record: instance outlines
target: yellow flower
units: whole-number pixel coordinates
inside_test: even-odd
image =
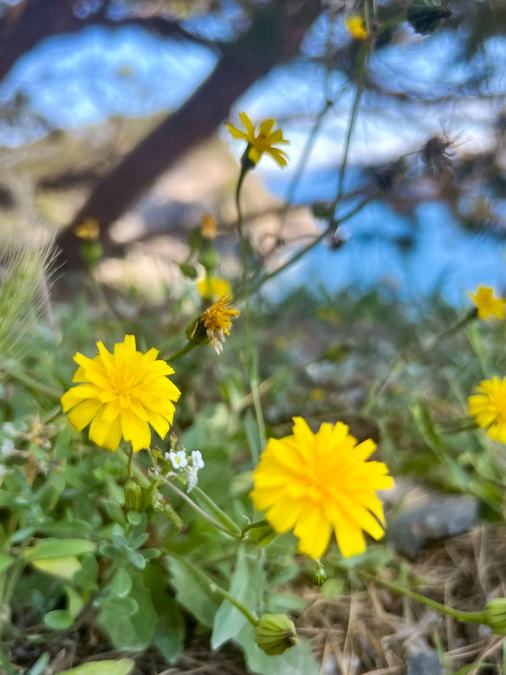
[[[363,530],[377,540],[383,538],[385,523],[382,504],[375,491],[391,488],[394,483],[385,464],[377,461],[365,462],[375,450],[376,444],[370,439],[358,444],[344,423],[338,422],[334,425],[323,423],[315,434],[301,417],[295,417],[292,435],[279,439],[269,439],[253,476],[254,486],[251,497],[257,510],[266,510],[266,519],[279,534],[292,530],[299,541],[299,550],[315,559],[319,559],[326,550],[333,529],[342,556],[347,557],[365,552],[366,546]]]
[[[283,137],[282,129],[272,130],[276,122],[272,117],[260,123],[258,132],[248,115],[243,111],[239,115],[245,130],[244,132],[231,124],[226,124],[227,129],[233,138],[245,140],[248,145],[246,150],[248,159],[254,164],[258,163],[263,153],[270,155],[281,168],[287,165],[287,156],[285,152],[278,148],[274,145],[287,144],[290,142]]]
[[[197,283],[197,289],[202,298],[208,300],[215,300],[225,295],[231,295],[231,286],[228,280],[218,277],[206,276]]]
[[[90,241],[94,241],[99,238],[100,228],[99,222],[93,218],[86,218],[74,229],[76,236],[82,239]]]
[[[159,351],[154,348],[145,353],[137,351],[135,337],[127,334],[123,341],[115,344],[113,353],[109,352],[101,341],[97,342],[98,353],[93,359],[76,352],[74,359],[79,366],[73,378],[77,386],[70,388],[61,398],[63,410],[76,430],[81,431],[90,424],[89,438],[99,446],[116,451],[122,438],[131,443],[134,452],[151,446],[150,424],[162,439],[166,436],[174,416],[174,402],[178,400],[181,391],[167,378],[175,371],[164,361],[157,358]]]
[[[369,35],[364,19],[358,15],[353,15],[345,18],[345,25],[347,30],[352,37],[357,40],[366,40]]]
[[[212,214],[207,213],[202,216],[201,221],[201,236],[205,239],[212,240],[216,238],[217,234],[217,224],[215,219]]]
[[[234,308],[230,307],[231,299],[231,295],[224,295],[216,302],[204,311],[199,318],[195,330],[198,330],[199,324],[203,327],[209,343],[219,355],[223,350],[223,347],[226,337],[230,335],[232,324],[232,319],[240,316],[240,311]]]
[[[474,417],[479,427],[485,429],[490,438],[499,442],[506,443],[506,378],[493,377],[488,380],[482,380],[475,389],[475,394],[468,397],[468,404],[469,414]]]
[[[494,297],[494,289],[488,286],[480,285],[474,293],[468,291],[468,295],[478,311],[478,318],[485,320],[494,318],[501,319],[505,318],[506,314],[506,300]]]

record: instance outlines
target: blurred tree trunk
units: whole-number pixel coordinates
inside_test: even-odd
[[[86,218],[94,218],[100,223],[102,241],[106,250],[110,244],[107,228],[134,203],[153,183],[158,176],[179,160],[184,153],[210,136],[226,117],[232,104],[256,81],[278,64],[295,57],[305,34],[320,12],[320,3],[314,0],[277,0],[264,8],[257,11],[249,28],[232,43],[222,47],[222,55],[214,71],[179,110],[169,116],[145,138],[106,176],[96,185],[86,202],[69,225],[60,233],[58,244],[63,253],[63,260],[74,265],[80,265],[79,241],[74,234],[74,228]]]

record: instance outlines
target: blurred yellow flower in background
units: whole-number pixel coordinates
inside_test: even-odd
[[[496,319],[503,319],[506,315],[506,300],[494,296],[494,288],[487,286],[481,285],[477,287],[475,292],[468,292],[468,295],[478,311],[478,318],[483,320]]]
[[[206,276],[197,283],[197,291],[203,299],[214,301],[223,296],[231,296],[232,292],[231,286],[229,281],[220,277]]]
[[[366,40],[369,35],[364,19],[358,15],[353,15],[345,18],[345,26],[348,32],[354,39],[361,40]]]
[[[284,138],[282,129],[272,130],[276,123],[275,118],[270,118],[260,123],[258,133],[255,126],[249,117],[245,112],[240,112],[239,116],[244,127],[245,131],[243,131],[231,124],[226,124],[227,129],[233,138],[245,140],[248,144],[247,149],[247,157],[253,164],[257,164],[264,153],[269,154],[280,167],[286,166],[288,158],[284,151],[273,146],[284,144],[289,144],[288,140]]]
[[[334,425],[323,423],[315,434],[302,417],[295,417],[292,435],[279,439],[269,439],[253,475],[254,487],[252,494],[253,503],[258,510],[266,510],[266,518],[276,532],[283,533],[292,529],[299,542],[299,551],[319,560],[326,550],[333,530],[342,556],[348,557],[365,552],[366,546],[363,530],[377,540],[383,537],[385,524],[382,503],[375,491],[392,488],[394,483],[384,462],[366,461],[376,448],[376,444],[370,439],[358,444],[344,423],[338,422]]]
[[[221,298],[202,313],[199,320],[205,330],[209,343],[219,355],[223,350],[223,344],[227,336],[229,336],[232,328],[232,320],[240,315],[240,311],[230,306],[231,300],[231,296],[226,295]]]
[[[79,367],[72,379],[78,385],[69,389],[61,398],[62,407],[72,425],[79,432],[89,425],[89,439],[101,447],[116,451],[122,438],[131,443],[134,452],[151,447],[151,425],[161,438],[165,437],[171,425],[175,411],[174,402],[179,399],[180,391],[168,378],[174,371],[164,360],[157,359],[159,351],[154,348],[145,353],[137,351],[135,337],[127,334],[123,341],[115,344],[113,353],[109,352],[101,341],[97,342],[98,355],[91,359],[77,352],[73,357]]]
[[[74,231],[77,237],[89,241],[94,241],[98,240],[100,233],[100,227],[99,223],[96,219],[92,218],[87,218],[77,225]]]
[[[492,439],[506,444],[506,378],[501,379],[495,376],[487,380],[482,380],[475,389],[475,393],[468,398],[468,406],[469,414],[474,417],[479,427],[485,429],[488,436]]]

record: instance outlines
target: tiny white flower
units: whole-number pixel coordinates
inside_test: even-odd
[[[8,436],[14,437],[13,436],[17,435],[18,432],[15,426],[11,422],[7,422],[3,424],[2,429],[3,433],[4,433]]]
[[[205,465],[202,456],[201,452],[197,450],[195,450],[191,452],[191,461],[192,465],[197,471],[200,469],[204,468]]]
[[[4,457],[8,457],[13,454],[15,453],[15,447],[14,443],[12,439],[8,438],[9,439],[5,439],[0,447],[0,455]]]
[[[169,459],[174,469],[180,469],[186,467],[188,463],[185,451],[180,451],[176,452],[172,451],[169,454]]]
[[[197,486],[198,482],[198,469],[192,466],[193,467],[188,467],[186,471],[187,475],[187,491],[190,492],[193,488]]]

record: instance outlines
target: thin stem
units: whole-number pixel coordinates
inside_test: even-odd
[[[237,538],[237,536],[232,533],[200,507],[183,491],[178,488],[172,481],[165,479],[164,484],[188,504],[192,509],[216,528],[230,536]]]
[[[373,198],[373,196],[368,196],[346,214],[336,221],[332,221],[330,225],[317,237],[306,246],[298,250],[294,255],[273,271],[264,275],[249,287],[249,295],[256,293],[263,285],[295,264],[311,250],[324,240],[333,229],[336,223],[340,224],[350,219],[363,209]],[[247,296],[243,293],[239,293],[236,299],[242,299]]]
[[[393,592],[416,601],[441,613],[445,614],[463,622],[480,623],[484,623],[484,612],[475,612],[458,610],[436,601],[409,589],[375,576],[364,571],[360,572],[360,574],[371,581],[378,583]]]
[[[187,354],[195,348],[200,343],[197,341],[192,339],[187,342],[183,347],[170,355],[164,358],[165,361],[172,362],[178,359]]]
[[[343,157],[339,172],[337,194],[331,206],[329,218],[333,226],[331,230],[333,237],[337,231],[338,226],[338,222],[333,223],[336,209],[342,198],[344,190],[344,180],[347,168],[352,137],[356,122],[361,100],[364,87],[365,68],[369,46],[369,43],[364,43],[361,48],[358,78],[356,90],[351,112],[346,133]]]
[[[132,477],[132,466],[133,452],[133,448],[131,447],[128,455],[127,472],[127,480],[130,480]]]
[[[174,556],[184,564],[191,569],[194,574],[209,590],[212,594],[218,594],[228,601],[241,612],[254,628],[258,623],[259,619],[255,612],[251,611],[240,601],[223,588],[213,580],[205,573],[189,561],[178,556]]]

